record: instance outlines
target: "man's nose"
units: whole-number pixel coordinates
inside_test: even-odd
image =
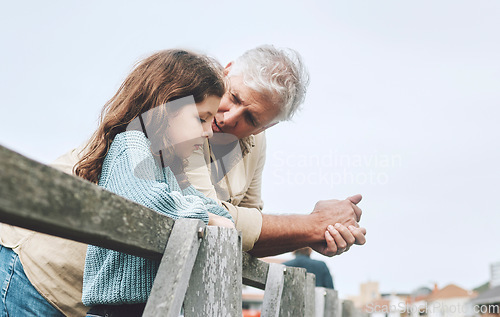
[[[228,111],[224,112],[223,116],[224,120],[223,122],[225,126],[229,126],[234,127],[237,125],[238,121],[241,117],[243,114],[244,108],[239,106],[234,106]]]

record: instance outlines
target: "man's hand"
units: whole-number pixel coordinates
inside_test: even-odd
[[[326,256],[340,255],[341,253],[345,252],[354,244],[363,245],[366,241],[365,237],[366,233],[366,228],[360,228],[358,222],[361,218],[362,210],[356,205],[361,201],[362,197],[360,194],[349,197],[343,201],[334,200],[320,201],[317,203],[311,215],[316,214],[320,219],[320,223],[331,221],[324,232],[324,241],[310,245],[314,250]]]
[[[338,255],[347,250],[354,244],[365,244],[366,229],[360,228],[358,222],[361,218],[362,211],[357,205],[363,198],[358,194],[343,200],[331,200],[319,201],[315,206],[313,212],[307,215],[273,215],[263,214],[262,230],[260,236],[253,249],[248,252],[257,257],[270,256],[292,251],[306,246],[310,246],[319,253],[328,256]],[[338,223],[340,227],[334,227]]]
[[[342,224],[346,226],[352,225],[356,227],[359,227],[358,223],[361,218],[362,210],[356,205],[362,200],[362,195],[358,194],[341,201],[333,199],[331,200],[325,200],[317,202],[311,215],[317,216],[319,222],[323,223],[325,221],[332,225],[336,223]]]
[[[357,228],[353,226],[346,227],[338,223],[334,225],[336,226],[329,225],[325,233],[325,241],[314,244],[311,247],[317,252],[324,255],[329,257],[341,254],[349,250],[352,245],[355,244],[363,245],[366,241],[365,234],[366,236],[366,229],[361,227]]]

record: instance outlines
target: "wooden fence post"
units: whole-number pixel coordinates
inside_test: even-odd
[[[342,316],[340,317],[354,317],[355,315],[355,309],[354,304],[352,301],[348,300],[344,300],[342,303]]]
[[[150,296],[147,302],[143,316],[158,316],[179,317],[193,267],[204,231],[205,225],[201,220],[189,219],[178,219],[175,223],[170,236],[155,279]]]
[[[316,287],[315,293],[316,311],[315,317],[340,317],[338,310],[339,309],[338,304],[338,291],[321,287]]]
[[[325,316],[338,317],[339,313],[340,313],[338,303],[338,293],[336,290],[330,289],[325,289],[326,293],[325,300],[325,312],[326,312]]]
[[[201,244],[193,270],[184,302],[184,317],[221,316],[242,316],[242,260],[241,237],[236,230],[227,228],[209,226],[206,231],[205,237]]]
[[[305,297],[305,316],[308,317],[315,317],[315,294],[316,276],[312,273],[306,273]]]
[[[278,317],[280,312],[281,300],[283,290],[284,282],[284,276],[285,266],[281,264],[271,263],[269,265],[269,271],[268,271],[262,308],[262,317]]]
[[[294,267],[286,267],[284,279],[284,284],[281,302],[280,312],[280,316],[284,317],[288,317],[305,316],[305,289],[306,273],[306,269],[302,268]]]
[[[326,293],[325,288],[321,287],[316,287],[315,290],[315,316],[318,317],[324,317],[325,315],[325,301]]]

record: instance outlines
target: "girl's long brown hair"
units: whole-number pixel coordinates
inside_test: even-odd
[[[98,182],[105,157],[114,138],[118,134],[125,131],[128,124],[135,118],[153,108],[182,97],[193,96],[196,103],[202,102],[207,96],[215,96],[222,97],[225,91],[221,65],[205,56],[184,50],[165,50],[156,53],[138,63],[122,84],[116,93],[105,105],[101,114],[99,126],[82,152],[83,156],[74,168],[75,174],[94,183]]]

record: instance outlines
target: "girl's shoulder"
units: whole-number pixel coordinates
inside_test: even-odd
[[[106,156],[105,162],[108,161],[114,161],[115,159],[124,155],[128,156],[134,154],[141,154],[147,156],[152,155],[150,150],[151,142],[147,138],[143,132],[134,130],[130,130],[117,134],[113,140]]]
[[[99,184],[100,185],[105,187],[109,179],[113,173],[117,173],[120,175],[126,175],[131,169],[135,174],[138,166],[142,172],[145,167],[151,167],[146,171],[154,173],[155,169],[154,170],[155,163],[153,155],[150,149],[151,144],[143,132],[132,130],[117,134],[113,140],[108,152],[104,160]],[[151,177],[143,177],[148,179]]]
[[[119,147],[125,149],[131,149],[135,148],[140,149],[149,149],[152,143],[148,139],[143,132],[135,130],[130,130],[117,134],[114,139],[111,146]]]

